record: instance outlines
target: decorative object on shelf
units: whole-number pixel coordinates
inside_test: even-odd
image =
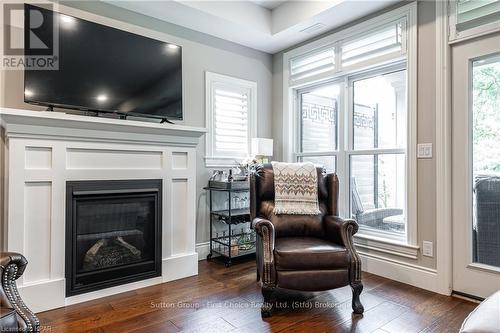
[[[252,138],[251,146],[251,150],[253,157],[254,155],[257,162],[258,163],[268,163],[269,161],[268,157],[271,157],[273,154],[273,139],[261,138]]]
[[[234,181],[218,182],[214,180],[209,180],[209,186],[204,188],[209,191],[210,215],[210,252],[207,256],[207,260],[210,260],[214,254],[219,256],[228,268],[232,263],[232,258],[239,257],[255,253],[255,233],[250,227],[241,226],[238,231],[236,225],[250,222],[249,205],[249,185],[248,181]],[[214,193],[227,194],[227,198],[224,202],[224,209],[215,209]],[[224,223],[222,224],[226,229],[226,231],[218,231],[214,233],[215,229],[214,225],[217,221]]]
[[[227,172],[223,170],[215,170],[209,180],[208,186],[213,188],[226,189],[248,189],[248,172],[246,166],[241,165],[234,168],[229,169]]]
[[[233,239],[232,242],[231,247],[231,251],[232,255],[237,256],[239,252],[239,246],[237,240]]]
[[[244,181],[248,180],[248,169],[247,165],[243,164],[239,164],[238,166],[231,169],[230,170],[231,177],[230,181]]]
[[[214,170],[212,175],[210,179],[210,181],[221,182],[227,182],[228,180],[228,178],[226,172],[222,170]]]

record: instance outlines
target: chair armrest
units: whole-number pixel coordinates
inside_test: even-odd
[[[350,260],[350,266],[349,271],[351,283],[356,283],[361,281],[361,260],[354,246],[353,239],[353,235],[357,233],[359,227],[356,221],[352,219],[342,219],[341,217],[328,215],[324,217],[324,221],[323,222],[325,226],[326,236],[328,239],[340,245],[345,247],[349,254]]]
[[[326,231],[327,238],[332,241],[342,246],[346,247],[350,244],[352,244],[352,236],[357,233],[359,228],[357,222],[352,219],[344,219],[340,217],[328,215],[324,217],[324,223]]]
[[[17,288],[16,281],[24,272],[28,263],[25,257],[20,254],[11,252],[0,253],[0,274],[1,284],[0,297],[3,305],[8,307],[14,309],[25,327],[25,332],[40,332],[40,324],[38,319],[34,313],[26,306],[20,296]]]
[[[275,231],[274,226],[271,221],[270,221],[266,219],[257,217],[253,219],[252,223],[252,227],[256,232],[259,236],[263,237],[265,232],[268,232],[265,230],[267,227],[269,232],[272,237],[273,249],[274,247],[274,241]]]
[[[15,265],[16,269],[16,273],[14,277],[17,280],[24,272],[28,263],[28,262],[24,256],[20,254],[12,252],[0,252],[0,268],[3,270],[10,265]]]
[[[252,227],[256,232],[258,238],[257,242],[258,250],[257,248],[258,258],[259,272],[263,284],[267,286],[274,286],[276,282],[275,277],[274,258],[275,228],[271,221],[261,218],[255,218],[252,222]]]

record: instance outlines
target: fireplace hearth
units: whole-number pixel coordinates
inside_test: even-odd
[[[162,180],[93,180],[91,181],[70,181],[66,183],[66,296],[71,296],[131,282],[161,276],[161,242]]]

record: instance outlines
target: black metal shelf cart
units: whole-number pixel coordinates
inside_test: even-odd
[[[249,208],[233,208],[232,201],[234,195],[238,193],[249,192],[249,186],[236,186],[234,187],[229,184],[226,188],[222,188],[210,186],[203,188],[209,192],[210,218],[210,252],[207,256],[207,260],[211,260],[214,254],[220,256],[226,267],[231,266],[233,258],[255,254],[255,232],[249,228],[247,232],[242,228],[238,229],[238,224],[250,222]],[[219,193],[227,193],[228,199],[226,208],[222,210],[214,210],[214,192]],[[224,223],[227,227],[227,231],[218,232],[214,236],[214,221],[219,221]]]

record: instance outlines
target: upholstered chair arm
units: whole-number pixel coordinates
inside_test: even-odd
[[[15,310],[19,318],[18,323],[20,329],[24,332],[39,332],[40,328],[39,321],[35,314],[25,305],[20,296],[17,289],[16,280],[23,274],[28,262],[21,254],[9,252],[0,253],[0,276],[1,280],[0,297],[0,302],[1,306],[11,308]]]
[[[325,232],[328,239],[346,248],[349,254],[350,260],[349,274],[352,282],[356,282],[361,281],[361,261],[359,256],[357,253],[353,243],[353,235],[357,233],[358,229],[358,225],[356,221],[352,219],[342,219],[341,217],[328,215],[324,217]]]
[[[275,231],[274,226],[269,220],[261,218],[255,218],[252,222],[252,226],[257,235],[257,247],[258,245],[257,254],[258,258],[257,259],[259,267],[259,273],[263,284],[270,287],[275,285],[276,281],[275,279],[274,256],[274,249]]]
[[[263,232],[265,232],[266,231],[262,229],[267,227],[271,233],[273,246],[274,248],[274,226],[271,221],[268,220],[263,218],[258,217],[253,219],[252,223],[252,227],[256,232],[258,235],[263,236]]]
[[[323,221],[327,238],[332,241],[339,245],[346,247],[350,243],[352,243],[352,236],[357,233],[359,228],[357,222],[352,219],[344,219],[340,217],[336,216],[326,215]]]

